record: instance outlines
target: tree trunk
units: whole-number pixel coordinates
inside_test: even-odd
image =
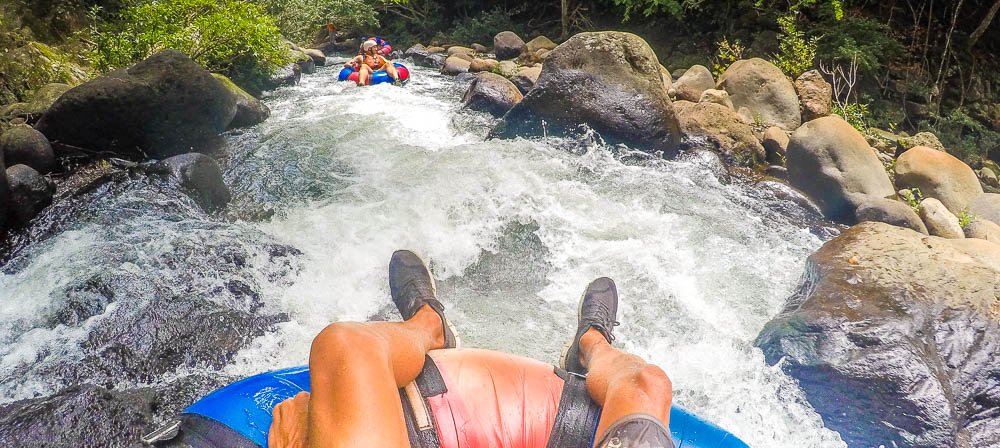
[[[989,27],[994,17],[1000,8],[1000,0],[997,0],[991,7],[978,26],[972,33],[969,38],[968,47],[973,47]]]
[[[561,34],[560,38],[565,40],[568,36],[570,16],[569,18],[569,0],[561,0]]]

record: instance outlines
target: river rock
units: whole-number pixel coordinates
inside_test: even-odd
[[[798,382],[811,406],[822,416],[825,426],[838,432],[849,447],[983,447],[1000,445],[1000,415],[995,411],[1000,395],[995,379],[1000,377],[1000,328],[996,306],[1000,291],[1000,245],[976,239],[948,240],[881,223],[862,223],[843,232],[808,258],[803,283],[781,313],[764,327],[756,341],[769,364],[777,364]]]
[[[481,44],[477,43],[473,43],[472,45],[471,43],[471,48],[475,50],[475,52],[481,54],[485,54],[489,52],[488,48]]]
[[[896,193],[883,166],[862,135],[839,116],[831,115],[806,122],[793,133],[788,144],[787,163],[790,184],[801,190],[814,200],[828,218],[844,222],[853,222],[855,208],[869,196],[884,198]]]
[[[507,60],[514,59],[518,57],[527,50],[527,45],[518,35],[511,31],[504,31],[497,34],[494,38],[494,53],[498,60]]]
[[[56,162],[53,150],[47,138],[40,132],[28,126],[15,126],[0,135],[0,153],[6,166],[12,166],[23,163],[41,173],[49,173],[55,168]]]
[[[993,187],[1000,187],[1000,179],[994,171],[986,167],[980,169],[977,173],[982,182],[987,185]]]
[[[449,56],[445,61],[443,66],[441,68],[441,73],[452,76],[468,72],[471,65],[470,61],[458,56]]]
[[[707,89],[702,94],[698,102],[703,102],[719,104],[735,111],[734,106],[727,92],[723,90],[711,89]]]
[[[473,49],[468,47],[460,46],[452,46],[447,48],[447,54],[450,56],[461,54],[465,54],[471,56],[472,56],[477,52]]]
[[[462,99],[463,105],[468,108],[487,112],[500,117],[523,99],[522,94],[512,82],[503,76],[488,72],[481,72],[472,82]]]
[[[925,198],[920,203],[920,216],[926,225],[928,232],[932,235],[951,239],[964,238],[964,232],[957,217],[953,214],[939,201],[933,198]]]
[[[928,230],[924,223],[914,210],[908,205],[902,202],[892,199],[876,197],[868,197],[860,203],[855,213],[857,222],[880,222],[904,228],[908,228],[926,235],[928,234]]]
[[[404,52],[404,56],[411,59],[415,64],[423,66],[429,66],[436,67],[437,65],[429,58],[430,54],[426,47],[419,43],[410,47]]]
[[[536,83],[542,69],[541,67],[530,67],[521,70],[511,78],[511,80],[523,94],[527,94]]]
[[[9,188],[8,204],[9,210],[7,217],[9,227],[17,228],[26,226],[39,212],[52,203],[55,187],[53,183],[41,175],[35,170],[23,164],[17,164],[6,169],[6,175]]]
[[[676,92],[675,97],[679,99],[694,102],[699,102],[703,91],[716,88],[716,83],[710,70],[701,65],[693,65],[672,85]]]
[[[982,194],[983,190],[978,178],[972,169],[962,161],[945,152],[922,146],[917,146],[907,151],[897,158],[895,166],[896,184],[897,188],[919,188],[922,196],[939,199],[952,213],[957,214],[967,208],[970,201]]]
[[[275,87],[284,86],[290,86],[298,84],[301,79],[301,69],[296,63],[290,63],[276,70],[269,81],[271,85]]]
[[[557,44],[556,44],[544,35],[540,35],[542,36],[538,36],[526,43],[527,50],[532,53],[536,53],[540,49],[550,50],[550,51],[556,48]]]
[[[921,146],[931,148],[942,152],[946,151],[945,148],[936,135],[930,132],[923,131],[911,136],[897,138],[897,157],[903,153],[915,147]]]
[[[668,96],[673,99],[676,92],[673,87],[673,81],[668,69],[666,69],[661,63],[660,68],[660,76],[662,80],[664,89],[668,92]]]
[[[236,113],[236,99],[213,77],[188,57],[177,51],[164,50],[129,68],[115,70],[71,89],[60,97],[36,126],[49,140],[91,150],[110,151],[132,158],[164,157],[190,151],[207,140],[226,130]]]
[[[802,122],[808,121],[825,116],[830,115],[831,111],[831,104],[833,91],[832,87],[817,70],[810,70],[805,72],[795,80],[794,85],[801,107]]]
[[[484,72],[491,72],[497,68],[499,62],[493,59],[475,59],[470,62],[469,72],[473,73]]]
[[[70,85],[62,83],[49,83],[38,88],[31,96],[29,101],[21,103],[15,103],[4,109],[2,114],[9,119],[14,118],[22,118],[28,123],[36,123],[60,96],[71,88]]]
[[[764,147],[767,161],[775,164],[784,165],[786,161],[789,138],[788,133],[784,130],[773,125],[765,130],[762,137],[762,146]]]
[[[453,55],[447,56],[450,57],[455,57],[466,60],[466,61],[471,62],[470,63],[476,59],[473,54],[469,53],[466,53],[460,52]]]
[[[497,68],[499,74],[507,78],[510,78],[516,75],[520,70],[518,64],[513,61],[499,61]]]
[[[963,230],[966,238],[984,239],[997,244],[1000,244],[1000,225],[988,220],[978,217],[973,217],[971,221]]]
[[[989,220],[1000,225],[1000,194],[994,193],[985,193],[980,195],[968,204],[968,211],[975,216]]]
[[[680,125],[659,74],[659,62],[647,43],[634,34],[619,32],[593,32],[577,34],[553,50],[543,66],[537,82],[521,102],[512,109],[492,132],[491,136],[541,135],[544,131],[540,123],[544,119],[550,129],[561,132],[574,129],[580,124],[585,124],[599,132],[606,139],[636,144],[644,151],[664,151],[669,154],[675,154],[680,137]]]
[[[794,86],[779,68],[769,62],[759,58],[735,61],[720,77],[717,88],[725,90],[729,93],[737,110],[741,107],[748,107],[753,117],[758,117],[763,124],[778,126],[787,130],[795,130],[801,123],[801,116],[799,102]]]
[[[737,165],[748,166],[764,159],[764,150],[750,127],[741,121],[731,109],[719,104],[704,102],[674,108],[680,121],[684,148],[708,149],[719,153],[729,162]]]
[[[323,51],[318,49],[312,48],[306,48],[302,50],[305,54],[311,58],[316,66],[326,66],[326,56]]]
[[[252,126],[260,123],[264,121],[268,118],[270,113],[269,108],[258,99],[242,89],[225,76],[220,74],[211,74],[217,79],[236,100],[237,109],[235,114],[227,129],[233,129]]]
[[[224,208],[231,198],[231,192],[225,183],[222,171],[215,159],[200,153],[188,153],[167,158],[160,163],[168,171],[172,179],[201,207],[208,212],[213,212]]]

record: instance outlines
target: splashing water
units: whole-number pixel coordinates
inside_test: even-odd
[[[225,222],[202,214],[184,200],[168,211],[156,206],[118,220],[107,218],[128,201],[122,192],[98,197],[72,224],[10,263],[0,277],[0,338],[0,396],[6,401],[48,394],[86,375],[52,375],[53,367],[81,359],[91,327],[118,314],[140,295],[137,278],[158,294],[191,295],[237,304],[247,300],[229,288],[212,288],[237,277],[250,287],[258,305],[241,305],[249,312],[287,316],[219,365],[183,365],[159,378],[124,381],[130,384],[152,384],[197,372],[239,377],[307,362],[310,340],[329,322],[339,320],[397,319],[388,297],[386,265],[392,250],[408,247],[428,260],[439,282],[439,293],[465,345],[518,353],[553,363],[575,328],[577,301],[588,281],[606,275],[617,282],[621,299],[617,342],[626,349],[661,365],[673,381],[676,401],[758,447],[844,447],[837,434],[824,428],[794,382],[775,367],[767,366],[752,339],[781,308],[800,278],[805,257],[823,241],[801,217],[809,213],[750,183],[720,179],[712,162],[699,156],[675,161],[650,160],[622,163],[623,148],[605,146],[597,141],[550,138],[483,141],[493,118],[459,108],[463,83],[418,67],[406,88],[383,85],[365,88],[336,82],[336,69],[323,69],[297,86],[275,90],[266,100],[273,114],[263,125],[230,137],[230,158],[223,163],[235,197],[231,210],[270,208],[277,213],[266,222]],[[115,284],[135,293],[109,295],[89,317],[54,324],[46,310],[60,309],[72,284],[107,271],[131,273]],[[157,254],[174,253],[180,243],[239,247],[247,260],[237,269],[219,268],[212,253],[164,262]],[[292,247],[295,255],[274,258],[273,247]],[[126,189],[131,194],[157,188],[143,183]]]

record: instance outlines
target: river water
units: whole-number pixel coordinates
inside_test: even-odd
[[[805,258],[836,230],[815,222],[810,211],[776,197],[772,190],[721,174],[710,157],[695,156],[675,161],[652,160],[624,147],[606,147],[598,138],[483,140],[494,119],[459,107],[465,84],[427,69],[414,69],[413,81],[402,89],[386,85],[363,88],[336,82],[336,68],[328,68],[267,96],[273,116],[258,127],[229,136],[228,157],[222,161],[235,198],[225,216],[207,216],[176,190],[138,176],[68,204],[59,204],[41,219],[49,231],[26,237],[0,271],[0,402],[47,396],[77,382],[94,382],[111,388],[161,387],[180,378],[199,376],[234,378],[306,362],[311,338],[327,323],[338,320],[398,319],[388,298],[386,264],[393,249],[408,248],[427,258],[439,282],[439,293],[466,346],[503,350],[557,363],[560,350],[575,328],[575,307],[585,285],[596,276],[610,276],[617,282],[621,298],[617,343],[663,367],[673,380],[676,402],[730,430],[755,447],[842,447],[839,435],[826,429],[793,380],[767,364],[752,340],[797,286]],[[165,338],[152,317],[182,300],[266,320],[246,320],[262,327],[220,356],[193,336],[166,352],[157,342]],[[136,365],[127,356],[156,358],[156,363]],[[109,361],[109,353],[125,353],[117,363]]]

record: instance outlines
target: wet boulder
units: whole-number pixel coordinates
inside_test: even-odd
[[[225,207],[231,199],[231,193],[224,181],[222,170],[216,161],[211,157],[198,153],[188,153],[167,158],[160,163],[162,169],[169,173],[172,179],[204,209],[209,212],[216,211]]]
[[[494,36],[494,53],[498,60],[507,60],[514,59],[518,57],[527,50],[527,45],[518,35],[511,31],[503,31]]]
[[[270,113],[269,108],[258,99],[242,89],[225,76],[220,74],[211,74],[216,78],[235,99],[237,108],[234,116],[226,130],[252,126],[260,123],[267,119]]]
[[[720,77],[717,88],[728,91],[738,111],[741,107],[747,107],[753,117],[758,117],[763,124],[770,126],[778,126],[787,130],[794,130],[802,123],[798,96],[792,83],[781,70],[769,62],[759,58],[735,61]]]
[[[886,198],[874,197],[868,197],[860,203],[855,213],[857,222],[880,222],[904,228],[908,228],[926,235],[928,230],[924,223],[915,211],[908,205],[900,201]]]
[[[472,62],[468,60],[456,55],[453,56],[448,56],[440,70],[443,74],[455,76],[461,73],[468,73]]]
[[[305,48],[301,51],[312,59],[315,66],[326,66],[326,56],[322,50],[313,48]]]
[[[546,132],[568,132],[583,124],[599,132],[606,140],[630,143],[647,152],[662,151],[671,155],[676,153],[680,135],[680,125],[660,76],[659,61],[646,42],[633,34],[621,32],[592,32],[577,34],[553,50],[543,66],[536,83],[521,102],[512,109],[490,134],[495,137],[512,137],[518,135],[541,135]],[[541,125],[544,119],[547,129]]]
[[[971,201],[984,192],[974,171],[962,161],[947,153],[924,146],[918,146],[910,149],[897,158],[895,166],[896,184],[897,188],[919,188],[922,196],[938,199],[955,215],[966,209]]]
[[[512,82],[503,76],[488,72],[482,72],[477,75],[462,98],[463,105],[468,108],[487,112],[500,117],[523,99],[522,94]]]
[[[285,86],[292,86],[298,84],[301,79],[301,69],[296,63],[290,63],[276,70],[269,81],[269,84],[274,87]]]
[[[113,71],[71,89],[58,99],[36,126],[49,140],[86,149],[115,152],[129,158],[160,158],[190,151],[209,139],[225,131],[236,113],[236,101],[215,78],[188,57],[177,51],[164,50],[130,67]]]
[[[701,65],[693,65],[672,85],[676,92],[675,96],[677,99],[695,102],[700,101],[702,94],[705,90],[716,88],[716,83],[710,71],[705,67]]]
[[[32,219],[47,206],[51,204],[55,190],[54,184],[48,179],[39,174],[35,169],[19,163],[6,169],[7,184],[9,189],[7,222],[9,227],[16,228],[27,226]]]
[[[12,166],[23,163],[41,173],[49,173],[55,168],[56,162],[53,150],[47,138],[40,132],[28,126],[15,126],[0,135],[0,154],[3,158],[5,165]]]
[[[838,116],[832,115],[807,122],[797,129],[790,137],[787,155],[787,165],[790,183],[813,199],[829,219],[851,223],[855,221],[854,213],[858,205],[869,196],[885,198],[896,193],[882,164],[863,136],[849,124]]]
[[[794,85],[800,103],[803,122],[830,115],[833,89],[832,87],[817,70],[809,70],[802,74],[795,80]]]
[[[430,58],[430,54],[425,46],[418,43],[409,48],[404,52],[404,56],[410,58],[416,65],[435,67],[439,66],[435,61]]]
[[[730,163],[743,166],[749,166],[764,159],[765,154],[763,148],[750,127],[741,121],[734,111],[727,107],[716,103],[703,102],[677,106],[675,110],[681,125],[682,139],[682,146],[689,149],[707,149],[718,153]]]
[[[542,69],[541,67],[528,67],[517,72],[510,80],[515,84],[522,94],[527,94],[535,84],[537,81]]]
[[[1000,375],[1000,322],[997,311],[997,299],[1000,295],[1000,245],[975,239],[948,240],[881,223],[862,223],[843,232],[808,258],[804,280],[783,311],[763,328],[756,341],[769,364],[777,364],[796,380],[828,428],[838,431],[849,447],[893,446],[908,447],[983,447],[1000,445],[1000,391],[995,384]]]

